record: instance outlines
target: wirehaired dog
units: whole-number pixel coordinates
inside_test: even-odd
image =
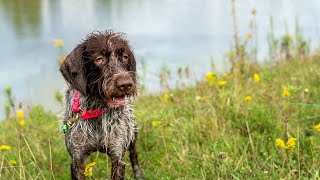
[[[95,32],[91,34],[69,54],[61,65],[60,70],[68,85],[65,95],[66,106],[62,120],[63,130],[65,133],[65,144],[72,159],[71,166],[71,171],[72,179],[84,179],[84,163],[86,158],[93,152],[100,151],[108,154],[112,162],[111,179],[124,179],[125,171],[125,166],[123,158],[127,149],[129,149],[130,154],[129,156],[136,179],[143,179],[143,175],[139,165],[135,144],[137,132],[130,98],[137,95],[136,63],[134,55],[132,50],[123,34],[111,31],[105,32]]]

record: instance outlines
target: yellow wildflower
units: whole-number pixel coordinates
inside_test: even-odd
[[[286,146],[283,140],[279,138],[277,138],[276,141],[276,146],[280,147],[281,148],[286,149]]]
[[[53,39],[54,46],[57,47],[63,47],[64,45],[64,43],[62,39]]]
[[[218,81],[217,84],[218,87],[221,87],[226,85],[227,83],[227,81]]]
[[[66,56],[60,56],[58,60],[60,64],[62,64],[66,58]]]
[[[16,113],[17,117],[17,118],[22,119],[23,117],[23,112],[20,108],[19,111],[18,109]]]
[[[86,175],[84,176],[90,176],[90,177],[94,174],[92,172],[92,168],[96,163],[97,162],[92,162],[88,164],[87,164],[85,168],[84,174]]]
[[[15,160],[9,160],[9,163],[12,165],[16,165],[17,164]]]
[[[296,144],[297,138],[289,138],[285,145],[283,140],[279,138],[277,138],[276,141],[276,146],[277,146],[283,149],[292,150],[295,148]]]
[[[257,12],[256,9],[252,9],[251,13],[252,15],[256,15]]]
[[[289,138],[286,144],[287,144],[286,148],[289,150],[293,150],[295,148],[297,139],[295,138]]]
[[[160,121],[154,120],[156,121],[152,121],[152,126],[155,127],[159,126],[161,123],[161,121]]]
[[[163,102],[164,103],[166,104],[168,102],[169,96],[166,92],[163,96],[163,100],[162,98]]]
[[[24,125],[25,127],[25,121],[24,120],[20,120],[19,123],[19,125],[23,127]]]
[[[283,96],[290,96],[290,92],[289,92],[288,88],[283,88],[282,95]]]
[[[255,72],[253,77],[255,82],[258,83],[261,81],[259,74],[256,73]]]
[[[1,145],[0,148],[0,150],[7,150],[7,151],[11,149],[11,147],[7,145]]]
[[[291,41],[293,41],[294,37],[293,35],[288,35],[288,39]]]
[[[228,74],[226,73],[224,73],[223,76],[223,78],[227,79],[228,78]]]
[[[210,72],[208,72],[206,76],[206,80],[208,81],[210,85],[213,85],[216,78],[215,74],[214,74]]]
[[[209,97],[207,96],[197,96],[195,97],[197,101],[200,101],[205,100]]]
[[[316,129],[319,133],[320,131],[320,124],[319,124],[315,126]]]
[[[245,102],[246,101],[248,102],[252,100],[252,96],[246,96],[245,98]]]
[[[247,33],[246,36],[246,40],[248,40],[252,39],[252,34],[251,33]]]

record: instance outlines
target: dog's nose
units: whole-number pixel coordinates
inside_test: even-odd
[[[117,81],[117,87],[123,91],[127,91],[131,89],[133,85],[134,82],[133,81],[131,78],[119,78]]]

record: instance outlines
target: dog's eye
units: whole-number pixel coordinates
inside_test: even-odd
[[[103,62],[103,58],[100,56],[95,59],[95,63],[102,63]]]
[[[128,62],[129,56],[126,54],[125,53],[122,57],[122,62],[127,63]]]

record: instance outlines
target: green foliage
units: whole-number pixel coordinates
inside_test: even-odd
[[[61,92],[60,91],[56,91],[54,94],[55,100],[61,104],[62,106],[63,104],[63,96]]]
[[[4,91],[6,100],[5,107],[6,119],[9,119],[10,118],[11,110],[14,109],[14,102],[12,94],[12,87],[8,86],[6,87],[5,87]]]
[[[160,71],[159,75],[160,81],[160,85],[163,89],[168,90],[170,90],[169,79],[171,79],[171,72],[167,65],[165,64],[163,64]]]

